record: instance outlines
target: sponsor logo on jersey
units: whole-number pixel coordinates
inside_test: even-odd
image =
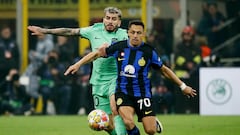
[[[124,58],[118,58],[118,61],[122,61],[126,59]]]
[[[133,65],[128,65],[124,67],[124,71],[122,71],[120,72],[120,76],[132,77],[136,77],[135,73],[135,69]]]
[[[94,37],[94,39],[100,39],[100,37]]]

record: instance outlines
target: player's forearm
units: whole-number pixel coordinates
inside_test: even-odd
[[[92,52],[83,57],[83,58],[76,63],[79,67],[85,64],[89,63],[93,61],[97,58],[100,57],[97,51],[93,52]]]
[[[163,75],[167,78],[172,81],[179,86],[181,86],[183,82],[178,78],[180,77],[177,77],[175,73],[170,69],[167,67],[165,66],[161,68]]]
[[[79,35],[79,30],[77,27],[76,29],[70,28],[61,28],[49,29],[43,28],[39,30],[41,31],[39,32],[41,32],[45,34],[51,34],[59,36],[70,36]]]

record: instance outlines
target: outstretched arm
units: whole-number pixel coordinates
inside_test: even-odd
[[[77,72],[80,67],[85,64],[91,62],[100,57],[105,56],[106,56],[106,47],[109,45],[105,43],[101,46],[100,47],[100,48],[94,52],[92,52],[83,57],[83,58],[76,63],[72,65],[65,71],[64,75],[68,75],[69,73],[73,74]]]
[[[83,57],[83,58],[74,64],[69,67],[65,72],[64,75],[68,75],[69,73],[73,74],[76,73],[81,66],[90,62],[91,62],[97,58],[100,57],[99,52],[100,51],[94,51],[96,52],[92,52]]]
[[[32,33],[30,34],[34,35],[38,35],[51,34],[59,36],[79,36],[80,34],[80,29],[78,28],[61,28],[49,29],[36,26],[28,26],[28,31],[29,29]]]
[[[186,95],[190,98],[191,97],[193,97],[197,95],[196,92],[197,91],[193,89],[189,86],[188,86],[176,76],[172,70],[167,67],[168,66],[163,65],[161,69],[162,74],[167,78],[171,80],[177,84],[181,89],[184,95]]]

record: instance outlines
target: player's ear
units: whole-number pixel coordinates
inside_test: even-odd
[[[121,20],[119,20],[118,27],[122,26],[121,25]]]
[[[143,36],[145,37],[146,36],[146,32],[143,32]]]

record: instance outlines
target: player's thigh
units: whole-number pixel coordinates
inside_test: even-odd
[[[144,127],[145,132],[148,133],[156,132],[156,123],[155,116],[147,116],[142,118],[142,122]]]
[[[126,126],[127,130],[129,130],[133,128],[134,128],[135,124],[134,123],[134,114],[135,112],[133,107],[129,106],[120,106],[118,110],[119,114],[122,118]]]
[[[120,107],[119,108],[119,113],[122,117],[124,119],[128,121],[134,121],[134,112],[135,112],[133,107],[127,106],[122,106]]]
[[[121,92],[117,92],[116,94],[115,92],[115,97],[117,109],[119,114],[122,118],[126,126],[126,127],[128,130],[133,128],[135,126],[134,121],[134,116],[135,112],[134,105],[134,100],[127,95],[125,95],[125,94]]]

